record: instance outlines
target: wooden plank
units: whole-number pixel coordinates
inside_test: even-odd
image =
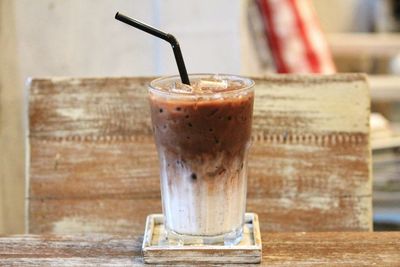
[[[144,231],[147,214],[162,212],[160,198],[138,199],[129,198],[125,197],[112,199],[102,198],[95,199],[91,198],[65,199],[47,199],[31,200],[30,205],[30,228],[27,230],[31,233],[89,233],[93,232],[102,233],[138,234]],[[370,211],[370,196],[361,197],[341,196],[308,198],[307,196],[296,196],[298,197],[277,198],[248,198],[247,211],[252,212],[258,212],[261,231],[275,232],[280,231],[302,231],[307,228],[316,231],[363,231],[370,230],[370,219],[366,216]]]
[[[261,264],[263,266],[319,266],[323,265],[330,266],[398,266],[400,259],[400,232],[363,232],[298,233],[264,233],[262,235],[263,258]],[[141,253],[142,236],[97,235],[45,235],[41,236],[33,235],[7,236],[0,238],[0,266],[6,266],[133,266],[140,266],[144,265]],[[216,264],[212,266],[224,266]]]
[[[69,233],[91,231],[125,233],[143,230],[147,214],[160,212],[160,199],[157,156],[152,139],[146,88],[151,78],[103,78],[67,79],[36,79],[31,82],[29,114],[29,141],[30,147],[29,172],[29,233],[64,232]],[[253,126],[253,143],[250,154],[249,167],[248,211],[259,213],[262,230],[285,231],[371,230],[371,194],[369,128],[369,105],[368,88],[365,76],[355,74],[327,76],[270,76],[256,79],[256,95]]]
[[[157,155],[152,138],[125,138],[113,137],[87,141],[83,139],[73,137],[69,140],[55,141],[43,140],[35,138],[31,140],[31,156],[33,160],[30,167],[31,173],[36,175],[30,182],[31,200],[38,199],[83,198],[99,198],[103,197],[114,198],[128,197],[133,199],[160,197]],[[258,141],[255,135],[249,162],[249,186],[248,193],[249,197],[282,197],[303,194],[318,197],[324,197],[331,196],[333,191],[340,195],[352,195],[354,188],[359,188],[359,195],[367,195],[369,191],[367,182],[368,178],[363,174],[368,173],[368,167],[362,155],[367,153],[365,136],[351,136],[354,140],[350,141],[350,135],[322,136],[301,135],[287,141],[278,141],[282,136],[276,135],[267,137],[262,141]],[[319,159],[327,157],[331,159],[330,165]],[[337,180],[341,177],[346,177],[350,175],[352,179]],[[333,138],[337,139],[337,144],[332,144]],[[282,179],[286,172],[291,174]],[[350,168],[348,158],[352,159]],[[271,162],[271,158],[277,159]]]
[[[370,266],[374,265],[389,266],[395,266],[399,264],[400,260],[400,237],[399,232],[351,233],[300,233],[290,234],[280,233],[263,235],[263,249],[263,263],[273,266],[275,265],[282,266],[286,265],[319,266],[323,265],[332,266]]]
[[[3,266],[105,266],[136,266],[142,264],[141,250],[142,236],[123,236],[101,235],[73,236],[66,235],[62,236],[48,235],[44,236],[24,235],[5,237],[0,238],[0,265]]]
[[[29,128],[29,137],[58,138],[76,136],[77,138],[91,136],[151,136],[151,130],[147,97],[147,85],[153,78],[67,78],[63,79],[34,79],[30,85]],[[368,134],[368,118],[366,110],[369,106],[368,88],[366,82],[366,76],[359,74],[339,74],[327,76],[317,76],[273,75],[255,80],[257,97],[255,101],[254,120],[254,129],[255,133],[274,134],[313,133],[317,134],[328,133],[361,133]]]
[[[149,138],[135,139],[104,138],[100,141],[64,140],[60,142],[34,139],[31,142],[31,156],[34,160],[30,165],[31,173],[36,175],[30,184],[31,199],[43,198],[48,199],[73,198],[97,198],[101,197],[118,198],[122,196],[138,199],[145,198],[160,197],[157,156],[153,140]],[[282,144],[275,140],[281,137],[276,136],[253,145],[250,157],[249,197],[260,197],[267,196],[271,197],[290,196],[294,194],[306,194],[320,197],[331,196],[333,191],[340,195],[352,195],[354,187],[359,189],[358,195],[369,195],[369,188],[365,185],[368,180],[363,174],[368,173],[368,167],[360,155],[367,153],[367,149],[361,145],[366,141],[363,136],[355,137],[354,142],[343,140],[351,137],[338,135],[334,138],[341,138],[343,143],[339,145],[333,145],[320,136],[315,142],[307,139],[316,137],[303,135],[295,138],[306,139],[308,151],[304,151],[305,144],[301,141],[286,141]],[[311,166],[316,169],[311,176],[307,175],[307,169]],[[329,165],[319,159],[328,157],[332,160]],[[292,173],[283,182],[282,178],[285,172]],[[353,175],[351,179],[337,180],[348,175]],[[345,156],[352,158],[350,171],[349,161]],[[328,142],[318,146],[318,142]]]

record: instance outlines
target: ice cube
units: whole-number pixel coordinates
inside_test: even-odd
[[[173,86],[170,88],[170,92],[177,93],[189,94],[193,92],[193,90],[192,86],[184,84],[180,82],[175,82]]]
[[[173,88],[169,91],[173,93],[184,94],[189,94],[192,92],[190,91],[184,90],[177,88]]]
[[[220,90],[226,89],[228,87],[228,83],[227,80],[200,80],[196,87],[202,90],[207,89]]]

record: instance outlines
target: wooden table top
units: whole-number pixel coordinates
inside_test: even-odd
[[[332,232],[322,233],[316,232],[312,233],[262,233],[263,247],[263,258],[261,266],[284,266],[289,265],[300,266],[319,266],[324,265],[333,266],[369,266],[373,265],[382,266],[400,266],[400,232]],[[0,266],[104,266],[138,266],[143,265],[141,252],[142,236],[92,235],[24,235],[4,236],[0,238]]]

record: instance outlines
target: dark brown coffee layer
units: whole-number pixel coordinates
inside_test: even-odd
[[[150,98],[151,112],[154,128],[155,139],[158,147],[162,147],[170,152],[175,153],[185,159],[192,159],[207,154],[216,154],[222,151],[228,156],[237,156],[243,153],[250,140],[254,94],[251,92],[245,95],[224,99],[194,100],[169,100],[153,94]]]

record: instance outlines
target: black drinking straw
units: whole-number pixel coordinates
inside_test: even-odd
[[[189,79],[179,44],[176,38],[172,35],[168,33],[163,32],[155,28],[137,20],[128,17],[124,15],[117,12],[115,16],[115,19],[130,25],[143,31],[162,39],[170,43],[172,47],[178,68],[180,75],[182,83],[185,84],[190,85]]]

